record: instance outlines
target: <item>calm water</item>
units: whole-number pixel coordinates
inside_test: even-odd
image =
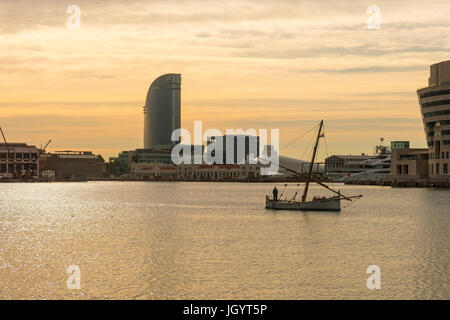
[[[450,211],[450,190],[396,189],[378,187],[338,186],[344,194],[365,194],[363,198],[339,213],[268,211],[264,209],[264,195],[270,193],[274,185],[264,184],[213,183],[189,183],[92,182],[86,183],[18,184],[0,184],[0,298],[7,299],[203,299],[315,299],[450,298],[449,251]],[[372,291],[366,288],[366,268],[373,264],[381,267],[382,290]],[[81,272],[81,290],[68,290],[66,268],[71,265],[79,265]],[[323,191],[313,186],[311,194]]]

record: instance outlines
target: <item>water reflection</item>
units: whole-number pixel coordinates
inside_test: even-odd
[[[341,186],[342,193],[365,194],[364,198],[338,213],[271,211],[264,209],[264,195],[270,193],[273,186],[265,184],[209,183],[122,183],[97,182],[93,183],[0,184],[0,297],[6,299],[62,298],[67,299],[199,299],[203,298],[230,299],[278,299],[433,298],[450,299],[450,282],[447,274],[449,245],[448,234],[450,219],[447,213],[449,190],[397,189],[374,187]],[[366,288],[366,267],[373,264],[380,265],[382,272],[382,290],[375,292]],[[66,285],[66,267],[77,264],[81,270],[81,290],[69,290]]]

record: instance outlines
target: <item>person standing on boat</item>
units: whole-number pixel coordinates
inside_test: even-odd
[[[276,187],[276,185],[273,190],[273,197],[274,201],[277,201],[278,199],[278,191]]]

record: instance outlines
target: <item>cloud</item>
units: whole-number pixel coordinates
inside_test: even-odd
[[[320,69],[314,70],[318,72],[335,73],[341,74],[362,73],[376,73],[397,72],[395,73],[402,72],[423,71],[427,69],[427,67],[421,66],[372,66],[368,67],[355,68],[335,69]]]
[[[74,3],[70,0],[18,0],[0,2],[0,113],[23,139],[41,130],[46,130],[46,136],[55,131],[55,138],[75,140],[68,133],[72,127],[87,132],[81,139],[101,148],[106,142],[101,130],[112,139],[119,139],[118,127],[138,141],[141,137],[141,131],[142,113],[141,109],[149,84],[160,74],[178,72],[183,74],[182,95],[183,124],[199,117],[209,124],[248,127],[278,125],[289,131],[295,131],[299,123],[306,126],[323,116],[344,135],[349,149],[364,142],[365,137],[354,132],[386,131],[400,136],[408,131],[423,134],[415,89],[426,85],[429,65],[442,60],[448,60],[450,55],[449,22],[450,5],[448,0],[391,1],[377,0],[382,12],[382,26],[380,30],[366,29],[367,8],[373,1],[253,0],[151,0],[76,0],[81,9],[82,25],[80,30],[66,29],[66,7]],[[40,141],[45,137],[34,136]],[[381,112],[387,118],[379,118]]]

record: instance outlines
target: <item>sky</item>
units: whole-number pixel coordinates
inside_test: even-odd
[[[449,0],[382,1],[222,0],[89,0],[0,0],[0,123],[10,141],[41,145],[52,139],[49,150],[91,150],[107,159],[121,151],[143,147],[143,116],[142,111],[148,88],[154,79],[165,73],[182,73],[182,127],[193,131],[194,120],[203,120],[203,129],[279,129],[281,154],[298,158],[305,157],[309,137],[301,134],[318,124],[321,119],[325,120],[326,146],[319,154],[321,161],[326,155],[372,153],[381,136],[388,143],[392,140],[410,140],[413,147],[426,147],[426,142],[417,98],[416,90],[427,86],[430,64],[450,59],[450,4]],[[80,7],[80,29],[69,28],[66,23],[72,14],[65,11],[71,4]],[[371,4],[380,8],[381,24],[379,29],[369,29],[367,24],[373,14],[366,12]]]

